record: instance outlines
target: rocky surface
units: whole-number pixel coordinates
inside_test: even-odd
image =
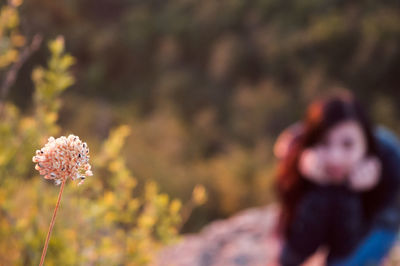
[[[256,208],[245,210],[228,219],[214,222],[207,226],[199,233],[185,236],[183,240],[177,244],[166,248],[160,252],[156,264],[162,266],[230,266],[249,265],[253,266],[266,265],[277,265],[276,258],[279,253],[281,241],[275,236],[274,229],[277,219],[278,210],[276,206],[269,206]],[[323,265],[324,256],[323,252],[319,252],[304,265],[313,266]]]

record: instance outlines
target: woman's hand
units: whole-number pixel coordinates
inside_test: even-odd
[[[376,186],[379,180],[381,172],[381,164],[380,160],[376,157],[368,157],[353,167],[351,171],[349,177],[349,183],[351,188],[356,191],[366,191],[371,189]]]
[[[371,189],[376,186],[379,181],[381,170],[381,161],[376,157],[367,157],[354,166],[349,173],[349,185],[352,190],[357,191],[366,191]],[[330,177],[326,172],[324,163],[323,154],[318,148],[310,148],[304,150],[300,156],[299,163],[299,170],[303,177],[312,182],[317,184],[324,185],[331,183]]]
[[[316,148],[308,148],[303,151],[300,156],[299,161],[299,170],[303,177],[312,182],[322,185],[328,184],[329,182],[328,176],[326,174],[324,162],[323,158],[323,154],[320,149]]]

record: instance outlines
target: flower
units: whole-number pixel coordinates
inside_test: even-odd
[[[33,156],[32,161],[36,164],[35,169],[39,171],[40,175],[44,175],[44,178],[54,180],[56,185],[60,184],[69,177],[73,180],[80,180],[78,185],[82,184],[86,177],[87,176],[93,176],[89,162],[89,149],[86,143],[81,141],[79,137],[71,134],[67,137],[63,136],[56,139],[54,137],[50,137],[45,145],[41,150],[37,150],[35,156]]]

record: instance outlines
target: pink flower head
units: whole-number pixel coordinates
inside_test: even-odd
[[[69,177],[73,180],[79,179],[80,181],[78,185],[82,184],[86,176],[93,176],[89,162],[89,149],[86,143],[81,141],[78,136],[70,135],[67,137],[63,136],[59,138],[50,137],[47,144],[40,150],[36,150],[36,155],[31,159],[36,164],[35,169],[39,171],[40,175],[44,175],[44,178],[54,180],[56,185],[58,185]]]

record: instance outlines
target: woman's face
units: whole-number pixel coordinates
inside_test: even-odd
[[[342,122],[330,129],[317,145],[325,167],[326,174],[332,178],[334,182],[342,182],[349,173],[353,167],[355,165],[366,155],[367,147],[367,142],[366,137],[359,123],[355,121],[350,120],[348,121]]]

